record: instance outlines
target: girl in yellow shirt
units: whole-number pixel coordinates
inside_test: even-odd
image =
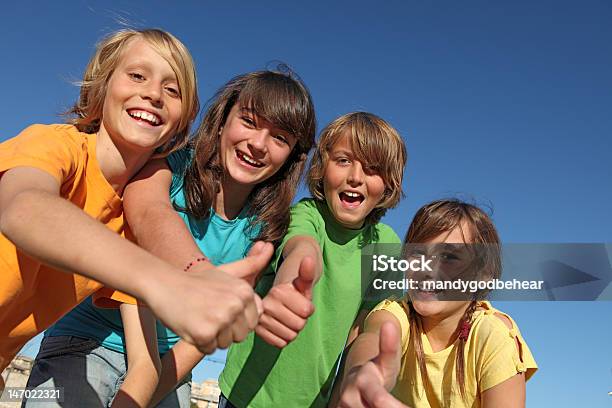
[[[434,252],[438,263],[437,272],[410,275],[417,283],[402,301],[384,300],[366,318],[363,332],[353,343],[348,352],[338,407],[407,407],[525,407],[525,382],[538,368],[513,319],[494,309],[489,302],[478,300],[483,294],[457,300],[438,300],[458,297],[448,292],[424,288],[423,281],[434,281],[444,274],[446,280],[466,279],[475,258],[474,254],[484,247],[497,249],[499,242],[498,234],[489,217],[477,207],[457,200],[439,200],[422,207],[417,213],[406,236],[405,243],[427,244],[416,250],[419,255]],[[498,278],[501,270],[499,252],[494,250],[479,258],[481,270],[487,271],[487,278]]]

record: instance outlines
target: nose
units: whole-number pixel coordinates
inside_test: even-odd
[[[349,185],[354,186],[361,185],[363,182],[364,174],[362,166],[359,161],[354,161],[349,172],[347,181]]]
[[[154,81],[150,81],[142,86],[141,97],[146,100],[148,100],[156,107],[161,107],[162,103],[162,99],[161,96],[163,91],[162,84]]]
[[[248,140],[248,145],[253,153],[255,153],[254,158],[258,154],[260,158],[265,155],[267,151],[267,142],[270,136],[269,129],[264,128],[254,130],[251,136]]]

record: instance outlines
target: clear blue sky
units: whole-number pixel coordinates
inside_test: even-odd
[[[460,2],[374,1],[302,2],[273,1],[216,3],[212,2],[118,1],[108,4],[86,0],[54,2],[6,2],[0,15],[0,68],[4,96],[0,101],[3,123],[0,140],[11,137],[29,124],[58,122],[57,114],[73,103],[78,91],[69,81],[79,79],[98,38],[126,23],[138,27],[160,26],[184,40],[196,60],[203,101],[233,75],[263,68],[271,60],[281,60],[292,66],[308,85],[315,100],[319,129],[338,115],[355,110],[371,111],[390,121],[404,137],[410,154],[404,184],[406,199],[384,219],[402,236],[417,208],[435,198],[451,195],[473,198],[494,207],[494,219],[504,242],[612,242],[611,198],[612,150],[612,3],[604,1],[550,1]],[[612,401],[607,391],[612,391],[612,302],[509,302],[496,305],[516,318],[541,368],[528,384],[528,406],[609,407]],[[197,381],[217,374],[220,365],[205,361],[194,372]]]

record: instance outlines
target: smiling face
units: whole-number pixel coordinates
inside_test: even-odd
[[[473,261],[472,255],[465,243],[472,242],[470,230],[466,222],[462,223],[449,232],[443,232],[424,244],[434,244],[422,246],[423,250],[418,252],[428,252],[426,258],[431,258],[435,254],[434,272],[416,272],[409,277],[419,281],[426,280],[454,280],[458,278],[471,279],[464,275]],[[456,315],[462,316],[466,307],[471,301],[443,301],[437,300],[441,294],[437,291],[426,291],[420,290],[409,290],[409,296],[415,310],[424,319],[432,318],[437,320]],[[459,297],[458,293],[454,298]]]
[[[385,185],[382,177],[377,173],[367,167],[367,165],[357,160],[349,143],[348,133],[344,133],[334,145],[329,152],[323,179],[323,186],[325,198],[328,206],[335,219],[346,228],[357,229],[362,227],[367,216],[381,201],[385,190]]]
[[[283,165],[290,155],[292,150],[296,143],[295,137],[280,129],[273,124],[254,114],[251,109],[235,104],[230,111],[225,123],[220,132],[220,155],[223,168],[227,177],[225,182],[233,183],[233,187],[244,187],[251,190],[258,184],[273,176]]]
[[[146,40],[136,37],[126,45],[119,62],[108,82],[104,102],[100,132],[101,136],[108,136],[120,150],[125,149],[129,151],[152,151],[163,144],[176,132],[181,116],[182,105],[180,90],[176,76],[169,63],[152,48]]]

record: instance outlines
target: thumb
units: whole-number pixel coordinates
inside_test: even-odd
[[[384,322],[380,329],[379,336],[379,354],[373,361],[374,363],[379,369],[384,378],[385,385],[388,385],[389,381],[395,382],[398,368],[399,368],[399,350],[401,341],[398,329],[392,322]]]
[[[315,265],[314,261],[311,257],[305,256],[300,262],[298,273],[298,275],[293,281],[293,287],[297,290],[310,300],[312,300],[312,288],[314,283],[315,271]]]
[[[274,250],[273,244],[259,241],[253,245],[246,258],[241,260],[219,266],[219,269],[237,278],[245,280],[253,286],[257,277],[268,265],[272,257]]]

